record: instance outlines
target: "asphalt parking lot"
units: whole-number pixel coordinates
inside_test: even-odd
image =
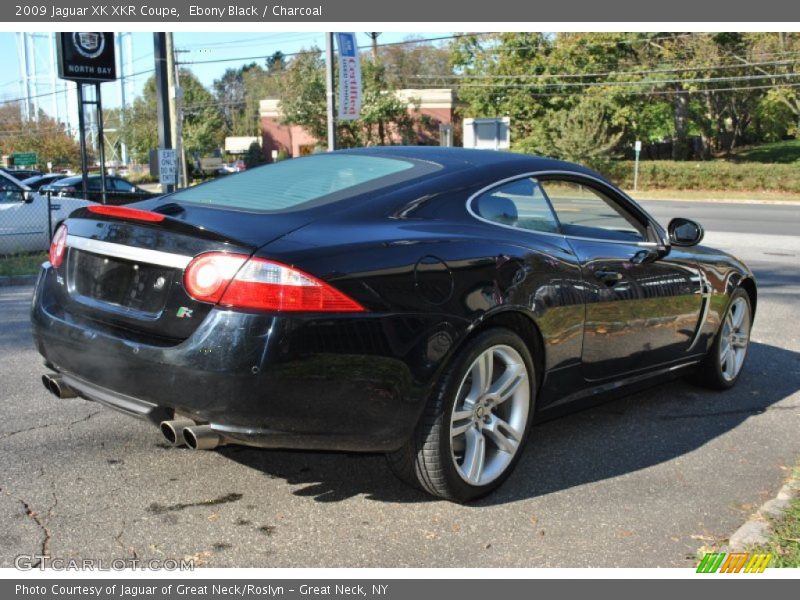
[[[431,499],[399,483],[387,470],[382,456],[253,450],[230,446],[211,453],[167,447],[156,428],[80,399],[58,400],[46,392],[39,381],[44,368],[31,342],[28,318],[31,287],[0,287],[0,567],[12,566],[16,555],[42,553],[61,558],[195,558],[196,565],[228,567],[479,567],[690,566],[699,547],[724,541],[761,503],[774,495],[800,454],[800,327],[796,313],[800,291],[800,206],[669,202],[643,202],[662,222],[677,214],[697,218],[707,227],[706,243],[730,250],[749,263],[759,280],[760,296],[749,359],[738,387],[726,393],[707,392],[680,380],[537,426],[515,474],[496,494],[473,505],[461,506]]]

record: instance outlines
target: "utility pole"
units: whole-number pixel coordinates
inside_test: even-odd
[[[327,106],[327,115],[328,151],[334,151],[336,147],[335,99],[334,64],[334,33],[329,31],[326,35],[326,84]]]
[[[372,52],[372,57],[373,61],[377,66],[378,58],[378,47],[377,40],[381,33],[382,32],[367,32],[367,35],[371,38]]]
[[[178,72],[176,68],[175,51],[172,32],[166,32],[166,53],[167,75],[169,94],[170,130],[173,145],[176,151],[178,171],[176,180],[178,188],[185,187],[186,182],[183,157],[182,130],[182,118],[180,106],[182,93],[178,79]]]
[[[172,142],[170,118],[170,110],[167,61],[166,34],[162,32],[154,32],[154,49],[157,114],[158,140],[160,149],[172,149]],[[164,192],[168,193],[174,191],[174,185],[167,185]]]
[[[377,40],[381,32],[367,32],[367,34],[371,39],[372,58],[374,71],[374,82],[378,93],[382,92],[382,73],[379,67],[379,62],[378,45]],[[385,145],[385,136],[386,138],[385,128],[383,120],[378,120],[378,131],[379,141],[381,145]]]

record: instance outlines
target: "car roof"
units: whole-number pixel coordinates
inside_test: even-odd
[[[362,154],[427,161],[435,163],[447,168],[463,168],[496,169],[500,167],[519,168],[530,172],[551,170],[566,171],[588,174],[598,177],[598,174],[583,166],[545,157],[503,151],[435,146],[375,146],[371,147],[342,150],[342,153]]]
[[[80,182],[82,179],[82,175],[76,175],[72,176],[66,177],[64,179],[60,179],[57,183],[59,185],[69,185]],[[87,180],[100,179],[101,176],[98,174],[91,174],[87,176]],[[115,178],[116,176],[106,175],[106,179]]]

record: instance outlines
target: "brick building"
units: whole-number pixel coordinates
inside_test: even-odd
[[[454,119],[454,95],[452,89],[402,89],[395,92],[398,98],[407,102],[409,114],[414,118],[417,143],[439,145],[439,125],[452,124]],[[269,161],[274,152],[286,152],[289,156],[294,157],[309,153],[318,145],[325,144],[325,140],[318,140],[300,126],[282,124],[280,120],[279,99],[270,98],[260,101],[261,131],[265,155]],[[392,143],[398,143],[400,139],[392,139]]]

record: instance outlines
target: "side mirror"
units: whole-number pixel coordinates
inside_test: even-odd
[[[29,204],[33,202],[34,200],[35,194],[33,191],[29,190],[26,190],[22,191],[22,198],[25,203]]]
[[[704,236],[704,230],[700,224],[692,220],[678,217],[671,220],[668,226],[668,232],[671,244],[685,247],[697,245],[701,242]]]

